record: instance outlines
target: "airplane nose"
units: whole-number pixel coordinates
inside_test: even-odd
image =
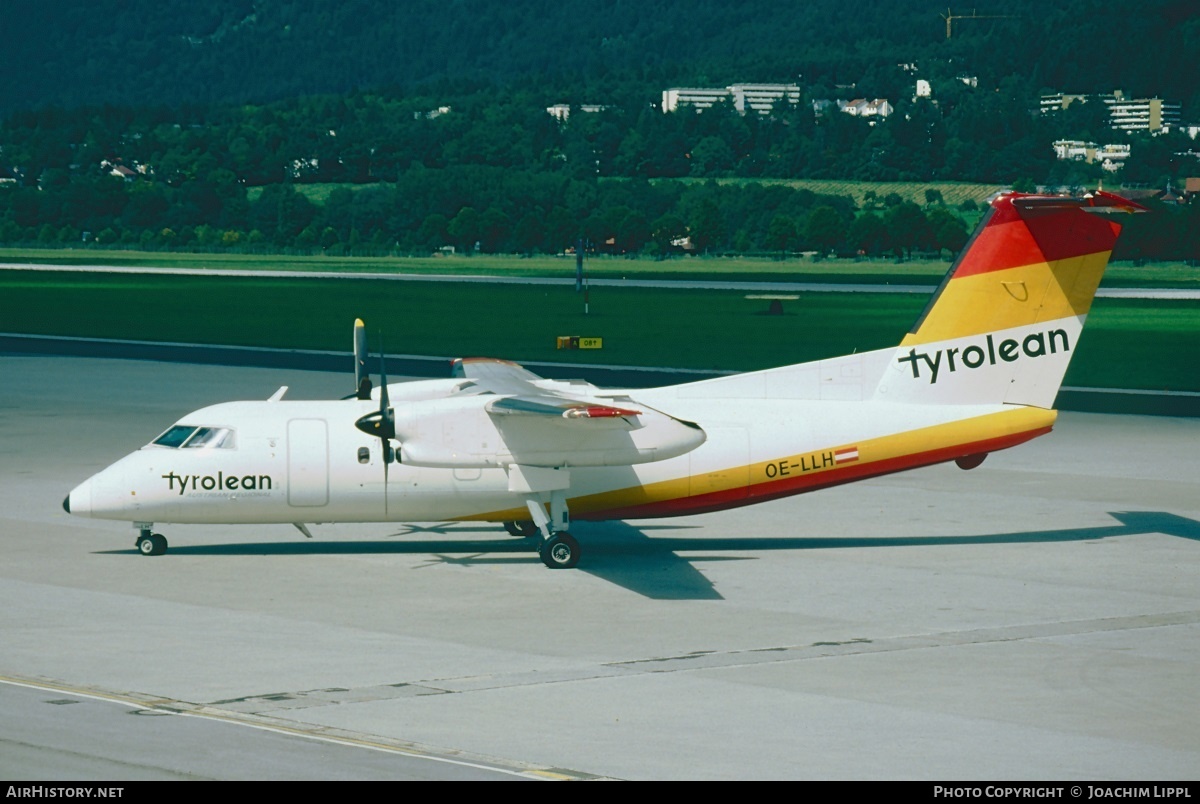
[[[92,479],[88,479],[73,489],[63,502],[63,508],[67,513],[78,516],[90,517],[92,512]]]

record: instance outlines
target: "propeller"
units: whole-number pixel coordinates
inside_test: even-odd
[[[372,384],[366,365],[367,355],[367,342],[364,322],[360,319],[356,319],[354,326],[353,348],[355,361],[355,372],[356,394],[358,399],[363,400],[370,399]]]
[[[395,415],[389,401],[388,388],[382,334],[380,334],[380,405],[379,410],[365,415],[356,420],[355,425],[362,433],[380,438],[384,475],[385,516],[388,512],[388,500],[387,495],[388,485],[389,465],[393,460],[395,454],[390,441],[395,438]],[[356,370],[360,366],[365,366],[365,337],[361,320],[357,320],[355,326]],[[371,386],[369,376],[364,376],[359,382],[359,399],[369,399]],[[363,338],[364,348],[359,353],[360,334]],[[366,396],[362,395],[365,384]]]

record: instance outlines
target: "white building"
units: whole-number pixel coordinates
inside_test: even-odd
[[[1058,160],[1084,161],[1090,164],[1099,163],[1103,169],[1112,172],[1120,168],[1131,155],[1131,147],[1126,144],[1108,144],[1101,146],[1095,143],[1072,140],[1060,140],[1052,143]]]
[[[743,115],[750,109],[761,115],[769,115],[779,101],[783,101],[790,105],[796,105],[800,103],[801,93],[799,86],[794,84],[735,84],[727,88],[733,96],[735,108]]]
[[[673,112],[682,106],[688,106],[698,111],[709,108],[720,102],[731,100],[728,88],[672,88],[663,91],[662,104],[663,113]]]
[[[1168,103],[1160,98],[1136,99],[1124,99],[1119,92],[1112,96],[1103,98],[1109,109],[1110,125],[1117,130],[1148,130],[1153,132],[1167,130],[1180,124],[1183,105]]]
[[[556,104],[546,108],[547,113],[562,122],[568,121],[571,109],[571,104]],[[609,107],[595,104],[582,104],[577,107],[581,113],[598,113],[603,111]]]
[[[1127,131],[1141,130],[1155,132],[1164,131],[1179,126],[1181,121],[1182,105],[1178,103],[1170,103],[1160,98],[1144,98],[1136,99],[1126,98],[1119,89],[1110,94],[1094,96],[1061,93],[1042,96],[1040,100],[1040,109],[1043,114],[1068,108],[1073,102],[1087,102],[1093,98],[1105,104],[1110,117],[1110,125],[1114,130]]]
[[[450,113],[453,108],[449,106],[440,106],[435,109],[430,110],[426,112],[413,112],[413,119],[420,119],[422,118],[431,120]]]
[[[720,102],[728,102],[742,115],[751,110],[761,115],[769,115],[781,100],[793,105],[800,103],[801,92],[797,84],[735,84],[722,88],[672,88],[662,91],[662,109],[664,113],[673,112],[682,106],[688,106],[698,111],[709,108]]]
[[[1040,99],[1040,110],[1043,115],[1052,112],[1066,109],[1073,103],[1079,101],[1086,102],[1089,96],[1076,94],[1057,93],[1052,95],[1043,95]]]
[[[893,106],[885,99],[864,99],[860,98],[849,101],[838,101],[838,107],[842,112],[859,117],[878,117],[887,118],[893,111]]]

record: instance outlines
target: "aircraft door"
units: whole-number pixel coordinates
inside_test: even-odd
[[[294,507],[317,507],[327,505],[329,501],[329,463],[327,423],[320,419],[293,419],[288,422],[288,503]]]

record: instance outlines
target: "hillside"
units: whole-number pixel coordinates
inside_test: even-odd
[[[979,15],[1004,15],[1003,19],[956,20],[953,39],[945,38],[945,0],[857,0],[850,14],[841,0],[814,0],[793,4],[751,0],[727,3],[716,0],[529,0],[511,5],[474,0],[385,2],[381,0],[212,0],[203,4],[169,0],[12,0],[5,4],[5,41],[0,57],[0,118],[15,109],[102,104],[142,106],[274,100],[304,95],[440,84],[474,86],[516,82],[593,95],[593,101],[611,102],[622,86],[704,85],[746,81],[794,81],[817,86],[857,83],[862,94],[885,96],[898,90],[896,64],[918,61],[926,71],[975,74],[992,86],[1013,72],[1039,85],[1070,91],[1100,91],[1120,87],[1136,94],[1155,94],[1195,105],[1200,77],[1189,61],[1200,45],[1200,22],[1188,0],[1147,0],[1136,7],[1071,0],[1050,5],[1026,0],[981,0],[972,5]]]

